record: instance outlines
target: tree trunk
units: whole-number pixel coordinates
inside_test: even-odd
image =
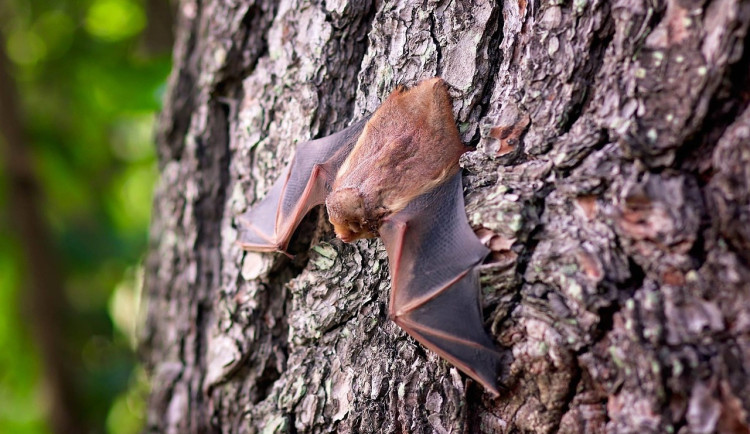
[[[156,193],[146,284],[148,307],[141,354],[153,378],[147,428],[160,432],[666,432],[748,432],[750,405],[750,108],[750,1],[735,0],[441,1],[281,1],[182,0],[179,10],[175,63],[158,134],[162,178]],[[373,111],[395,86],[438,75],[448,82],[462,139],[477,149],[462,156],[468,217],[494,251],[481,273],[485,320],[507,361],[500,376],[506,390],[495,400],[446,362],[410,338],[386,317],[390,273],[381,241],[337,242],[322,210],[311,212],[293,241],[294,261],[282,255],[245,253],[236,246],[236,217],[263,196],[301,142],[335,132]]]

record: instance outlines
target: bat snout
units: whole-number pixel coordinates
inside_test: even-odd
[[[375,235],[365,227],[362,223],[358,222],[345,221],[343,224],[331,220],[337,237],[343,241],[349,243],[364,238],[370,238]]]
[[[349,225],[344,225],[333,223],[335,232],[337,237],[343,241],[348,243],[353,241],[357,239],[356,235],[357,231],[352,229]]]

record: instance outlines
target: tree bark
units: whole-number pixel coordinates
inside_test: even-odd
[[[141,355],[153,378],[147,428],[160,432],[748,432],[750,402],[750,164],[750,3],[742,0],[408,1],[256,1],[184,0],[180,3],[174,67],[158,134],[161,180],[156,195],[146,285],[148,304]],[[236,245],[236,217],[264,195],[300,142],[335,132],[373,111],[395,86],[438,75],[449,83],[462,140],[477,149],[462,156],[468,217],[494,251],[481,273],[485,320],[507,361],[500,377],[507,389],[495,400],[446,362],[411,339],[387,318],[389,278],[386,254],[379,239],[346,244],[336,240],[322,210],[312,212],[296,235],[294,261],[282,255],[243,253]]]

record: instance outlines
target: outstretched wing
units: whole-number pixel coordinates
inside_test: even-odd
[[[262,201],[240,216],[238,221],[240,232],[237,242],[243,249],[257,251],[286,251],[292,234],[305,215],[315,206],[323,203],[338,169],[353,148],[367,121],[366,117],[338,133],[319,139],[300,144],[291,162]]]
[[[497,375],[500,364],[500,356],[483,327],[477,267],[489,252],[478,240],[467,222],[463,197],[461,176],[459,172],[431,191],[415,199],[403,210],[387,219],[380,228],[380,234],[385,244],[390,263],[392,284],[389,311],[391,318],[404,330],[427,347],[446,359],[497,396]]]

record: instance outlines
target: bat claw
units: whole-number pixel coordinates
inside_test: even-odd
[[[289,253],[285,250],[278,250],[279,252],[283,254],[291,260],[294,260],[295,257],[296,256]]]

